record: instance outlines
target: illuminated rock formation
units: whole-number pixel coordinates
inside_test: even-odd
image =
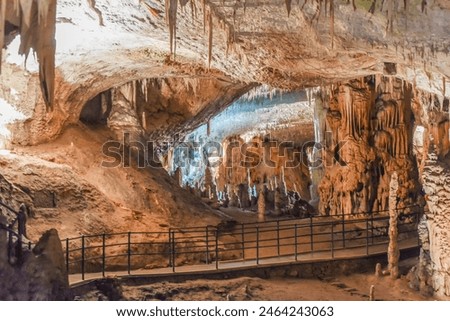
[[[324,149],[322,159],[325,173],[319,187],[320,195],[320,212],[324,214],[361,213],[387,211],[389,207],[388,203],[390,174],[397,171],[399,177],[399,199],[398,207],[410,212],[415,205],[420,190],[414,156],[412,152],[413,118],[411,106],[412,86],[399,79],[388,77],[368,77],[332,87],[329,92],[329,106],[327,111],[325,132],[330,138]]]

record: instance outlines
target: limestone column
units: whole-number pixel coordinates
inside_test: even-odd
[[[263,222],[265,219],[265,186],[262,182],[262,184],[260,184],[258,194],[258,202],[257,200],[258,208],[258,221]]]
[[[397,279],[399,275],[399,268],[398,266],[400,253],[398,245],[398,228],[397,224],[398,220],[397,201],[398,180],[398,176],[396,172],[394,172],[391,177],[390,183],[389,198],[389,236],[388,259],[388,269],[390,273],[391,278]]]

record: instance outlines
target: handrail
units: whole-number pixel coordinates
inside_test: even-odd
[[[23,244],[23,236],[20,232],[20,226],[17,227],[18,231],[14,231],[14,227],[18,221],[20,213],[8,205],[0,201],[0,207],[5,208],[15,215],[14,221],[7,226],[0,224],[0,229],[6,231],[7,235],[7,244],[8,260],[11,264],[14,257],[17,264],[21,264],[23,256],[22,254],[23,250],[22,248]],[[17,239],[16,249],[14,253],[14,237]],[[29,243],[29,247],[32,245]]]
[[[63,243],[66,259],[66,268],[69,273],[81,273],[83,280],[86,273],[99,272],[104,276],[106,271],[125,269],[130,275],[133,268],[144,268],[148,259],[155,258],[149,261],[156,267],[171,267],[174,273],[179,265],[190,265],[195,263],[210,264],[214,262],[217,269],[220,262],[235,260],[255,260],[257,266],[262,258],[279,257],[289,255],[298,260],[299,254],[330,252],[333,259],[337,250],[365,247],[367,255],[370,255],[370,247],[388,243],[389,215],[377,216],[369,215],[365,217],[346,219],[337,219],[333,216],[323,216],[304,219],[302,223],[301,219],[254,223],[238,223],[228,231],[221,231],[215,226],[196,227],[179,229],[175,228],[156,232],[131,232],[89,235],[65,239]],[[417,225],[423,210],[403,215],[403,220],[398,221],[399,237],[406,239],[413,239],[419,241],[417,237]],[[159,236],[155,239],[148,239],[155,235]]]

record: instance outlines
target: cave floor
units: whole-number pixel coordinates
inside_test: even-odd
[[[406,300],[420,301],[431,299],[409,288],[406,275],[394,281],[387,276],[377,277],[372,274],[351,274],[322,279],[275,278],[265,279],[244,277],[232,279],[214,280],[199,279],[177,283],[167,281],[137,286],[123,285],[116,284],[107,291],[103,288],[92,289],[86,293],[75,298],[77,300],[189,300],[199,301],[210,300],[216,301],[225,300],[287,301],[360,301],[369,300],[369,293],[371,285],[375,285],[375,300],[401,301]],[[409,259],[402,262],[403,269],[405,273],[418,259]]]

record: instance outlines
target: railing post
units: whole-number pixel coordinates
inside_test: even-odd
[[[314,247],[313,245],[314,241],[313,226],[313,217],[314,216],[310,215],[310,249],[312,253],[314,251]]]
[[[169,259],[168,257],[169,263],[169,267],[171,267],[173,266],[172,257],[172,233],[171,228],[169,228],[168,235],[169,254]]]
[[[241,227],[241,233],[242,249],[242,259],[245,260],[245,232],[244,225],[242,222]]]
[[[8,235],[8,262],[11,263],[12,254],[13,250],[13,238],[12,231],[9,230],[7,231]]]
[[[22,257],[23,259],[23,250],[22,243],[23,245],[22,237],[23,237],[21,233],[18,233],[17,248],[17,264],[20,266],[23,262]]]
[[[105,240],[106,242],[106,237],[105,233],[103,233],[102,238],[102,276],[105,277],[106,263],[106,247]]]
[[[82,250],[81,266],[82,280],[86,279],[85,278],[85,237],[86,236],[82,235],[82,246],[81,250]]]
[[[171,232],[172,236],[171,238],[172,244],[172,251],[171,249],[172,257],[172,271],[175,272],[176,264],[176,255],[175,250],[176,252],[176,246],[175,231],[173,231]]]
[[[369,253],[369,219],[370,218],[366,217],[366,254],[368,257]]]
[[[69,273],[69,240],[70,239],[66,238],[66,252],[65,250],[66,254],[66,269],[68,275]]]
[[[334,258],[334,223],[332,220],[331,225],[331,257]]]
[[[206,226],[206,233],[205,237],[206,236],[205,240],[206,246],[206,264],[209,264],[209,228],[210,227]]]
[[[371,243],[373,246],[374,242],[374,214],[372,210],[371,215]]]
[[[346,215],[342,214],[342,232],[343,242],[342,240],[343,244],[343,248],[345,248],[345,216]]]
[[[280,224],[278,220],[277,221],[277,255],[280,256]]]
[[[129,276],[131,273],[131,232],[128,232],[128,243],[127,241],[128,246],[127,265],[127,269]]]
[[[216,264],[216,270],[220,269],[219,268],[219,250],[218,243],[219,233],[217,228],[215,231],[215,248]]]
[[[295,246],[295,261],[298,261],[298,243],[297,239],[298,235],[297,228],[297,224],[294,225],[294,230]]]
[[[256,226],[256,264],[259,265],[259,226]]]

